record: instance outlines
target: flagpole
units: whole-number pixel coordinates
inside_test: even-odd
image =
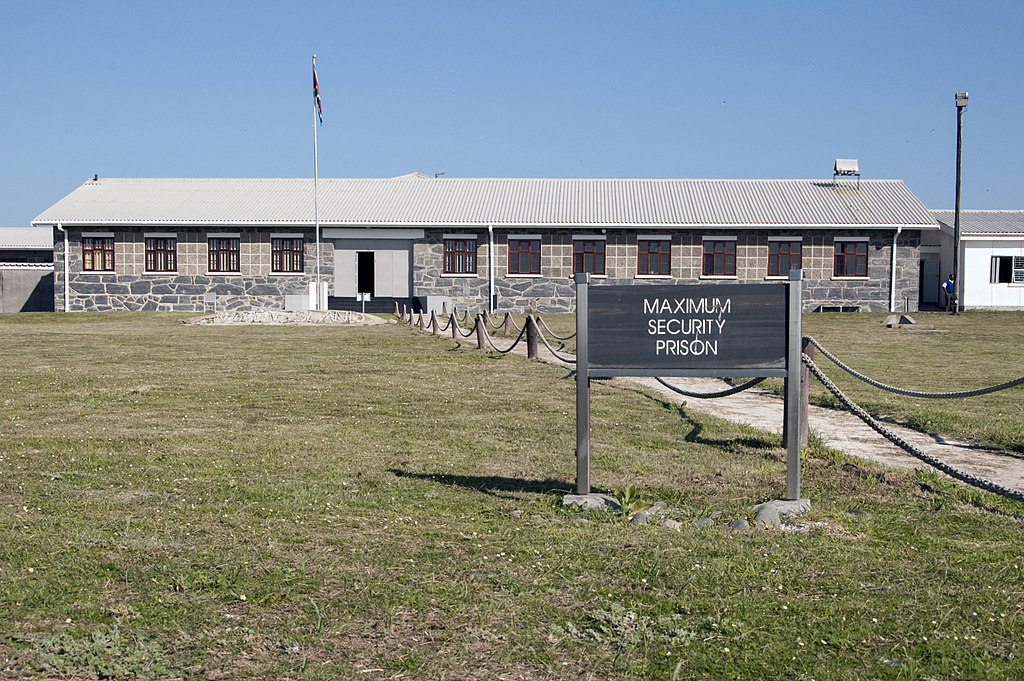
[[[321,269],[320,264],[321,238],[318,208],[318,162],[317,129],[318,114],[317,101],[318,94],[316,86],[316,55],[313,53],[312,60],[314,83],[313,110],[314,154],[314,209],[315,231],[315,300],[313,309],[320,310],[321,302]]]

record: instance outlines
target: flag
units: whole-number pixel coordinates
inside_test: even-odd
[[[315,58],[314,56],[313,65],[313,91],[315,106],[320,124],[322,125],[322,106],[315,64]]]

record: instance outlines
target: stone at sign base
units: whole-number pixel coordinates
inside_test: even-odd
[[[775,500],[754,506],[755,522],[755,527],[773,527],[777,528],[782,526],[781,517],[801,514],[810,511],[810,502],[807,498],[797,500]]]
[[[609,510],[617,511],[621,509],[621,504],[614,498],[603,494],[591,493],[586,495],[570,494],[563,495],[563,506],[578,506],[586,509]]]

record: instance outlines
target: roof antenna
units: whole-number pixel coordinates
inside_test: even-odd
[[[434,172],[434,178],[437,179],[446,175],[446,172],[442,171],[438,172]]]
[[[94,182],[98,181],[98,174],[94,174],[93,180]]]

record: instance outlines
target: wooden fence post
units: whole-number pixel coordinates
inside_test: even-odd
[[[484,315],[477,315],[475,323],[478,347],[479,350],[483,350],[487,348],[486,341],[486,323]]]
[[[435,312],[431,310],[430,321],[431,335],[439,335],[439,324]]]
[[[398,301],[395,301],[394,306],[394,313],[396,317],[400,315],[400,312],[399,305]]]
[[[426,327],[422,310],[418,314],[417,325],[419,330],[424,331]]]
[[[537,359],[538,355],[538,329],[533,316],[528,314],[525,321],[526,327],[526,334],[528,358],[533,359]]]
[[[512,334],[512,317],[510,312],[507,312],[504,317],[503,321],[502,334],[509,338]]]

